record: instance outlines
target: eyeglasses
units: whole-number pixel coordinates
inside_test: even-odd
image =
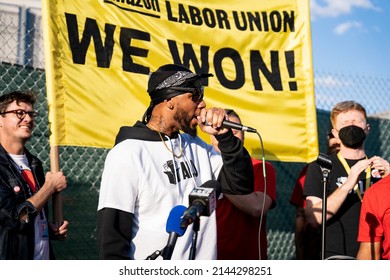
[[[203,100],[204,96],[204,88],[203,86],[199,88],[197,87],[192,88],[180,87],[170,87],[171,89],[181,91],[188,92],[192,93],[192,98],[191,96],[192,101],[196,103],[200,103]]]
[[[0,115],[2,115],[12,113],[16,115],[20,120],[23,120],[27,114],[31,117],[30,118],[34,119],[38,116],[38,112],[34,111],[27,111],[19,109],[15,110],[12,110],[0,113]]]

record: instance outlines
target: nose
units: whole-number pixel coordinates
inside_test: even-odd
[[[25,116],[20,120],[28,123],[34,123],[34,118],[30,116],[30,115],[26,113]]]
[[[23,120],[27,120],[26,119],[31,121],[34,119],[27,113],[26,113],[23,118]]]
[[[206,107],[206,101],[205,103],[204,99],[203,99],[197,103],[197,107],[201,109]]]

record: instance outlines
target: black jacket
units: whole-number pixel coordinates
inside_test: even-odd
[[[28,186],[23,179],[19,171],[3,147],[0,144],[0,259],[33,259],[34,253],[34,220],[37,215],[37,210],[27,199],[32,196]],[[37,183],[37,190],[44,184],[45,177],[41,161],[25,149],[25,152],[33,174]],[[21,211],[25,211],[29,214],[28,222],[22,222],[19,218]],[[44,213],[48,213],[46,205]],[[54,255],[50,252],[51,258]]]

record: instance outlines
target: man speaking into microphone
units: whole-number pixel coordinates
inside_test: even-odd
[[[137,121],[134,125],[121,127],[116,138],[115,145],[107,155],[101,181],[97,219],[97,236],[100,259],[145,259],[154,252],[166,246],[169,235],[166,231],[166,220],[171,209],[177,205],[189,206],[191,192],[209,180],[219,181],[222,193],[234,195],[244,195],[253,192],[253,170],[250,156],[240,140],[233,136],[231,129],[222,125],[228,118],[223,108],[207,108],[204,99],[204,89],[201,82],[209,78],[211,74],[198,74],[181,65],[168,64],[162,66],[149,75],[147,91],[151,99],[150,103],[141,121]],[[200,214],[200,222],[195,259],[216,259],[217,250],[215,210],[209,216]],[[192,222],[188,227],[184,235],[176,239],[171,259],[189,259],[192,238],[194,233]],[[197,136],[197,126],[205,133],[215,136],[219,142],[220,153]]]

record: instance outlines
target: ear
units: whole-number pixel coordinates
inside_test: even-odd
[[[367,135],[369,134],[370,130],[371,126],[370,128],[370,124],[367,123],[365,131]]]
[[[331,131],[333,135],[333,136],[338,139],[339,139],[338,131],[334,128],[333,127]]]
[[[171,101],[171,99],[168,99],[164,101],[166,105],[169,109],[173,109],[174,107],[174,106]]]

